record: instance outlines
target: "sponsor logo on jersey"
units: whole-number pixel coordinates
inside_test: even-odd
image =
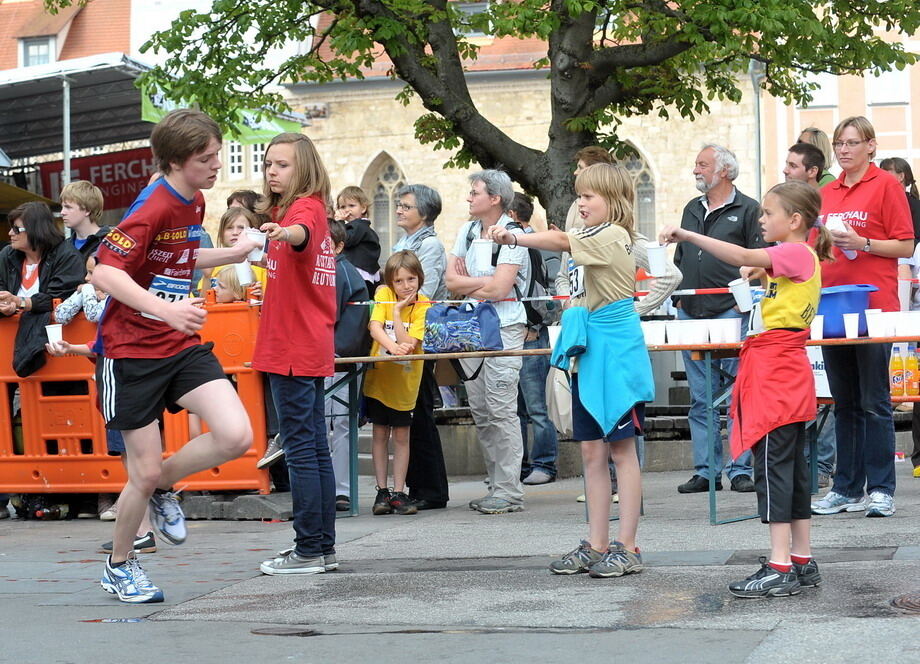
[[[162,231],[156,236],[154,241],[163,244],[178,244],[186,242],[189,238],[189,227],[181,227]]]
[[[111,250],[122,256],[127,256],[130,251],[137,245],[136,241],[128,235],[119,229],[115,228],[108,233],[103,240],[103,244]]]

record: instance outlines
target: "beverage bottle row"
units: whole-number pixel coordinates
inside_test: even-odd
[[[894,347],[889,367],[891,396],[920,396],[920,362],[918,362],[916,345],[912,343],[908,345],[907,357],[903,359],[898,348]]]

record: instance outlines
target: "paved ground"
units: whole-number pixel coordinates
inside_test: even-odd
[[[199,663],[238,661],[328,661],[577,662],[595,659],[643,662],[787,662],[920,661],[919,614],[907,614],[889,605],[894,597],[920,594],[920,480],[911,479],[909,464],[899,464],[898,514],[889,519],[868,519],[858,513],[815,519],[814,542],[826,584],[789,599],[741,600],[729,596],[724,585],[753,571],[766,543],[766,528],[755,520],[710,527],[705,495],[680,496],[675,489],[688,473],[649,473],[645,481],[646,513],[639,533],[647,568],[642,574],[611,580],[553,576],[545,570],[551,557],[573,547],[585,531],[583,507],[573,501],[582,484],[576,479],[528,489],[527,510],[516,515],[484,516],[466,509],[466,501],[484,492],[478,479],[453,484],[450,508],[409,517],[364,515],[338,521],[340,572],[310,577],[263,577],[257,563],[291,542],[289,523],[191,521],[189,543],[141,557],[151,577],[167,593],[164,605],[126,606],[98,589],[101,558],[95,547],[111,535],[111,526],[97,521],[0,522],[0,612],[3,638],[0,663],[124,662],[182,655]],[[721,517],[751,513],[753,495],[720,492]],[[365,512],[372,498],[369,483],[362,485]]]

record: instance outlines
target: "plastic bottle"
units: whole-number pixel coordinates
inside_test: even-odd
[[[903,358],[901,356],[898,348],[894,348],[889,367],[890,381],[890,392],[891,396],[904,396],[904,381],[905,367]]]
[[[905,391],[906,396],[920,396],[920,364],[917,357],[915,344],[911,343],[908,347],[908,354],[905,363],[905,371],[904,375]]]
[[[42,520],[58,520],[65,519],[69,512],[69,506],[66,504],[59,504],[40,508],[35,511],[35,518]]]

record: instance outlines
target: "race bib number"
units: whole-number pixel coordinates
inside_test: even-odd
[[[148,291],[158,297],[172,303],[189,297],[191,283],[189,279],[180,279],[167,277],[160,275],[156,275],[148,288]],[[142,313],[143,316],[153,320],[163,321],[159,317],[146,313]]]
[[[570,286],[570,298],[573,299],[584,296],[585,292],[585,270],[584,266],[578,266],[574,263],[574,259],[569,258],[568,275]]]

